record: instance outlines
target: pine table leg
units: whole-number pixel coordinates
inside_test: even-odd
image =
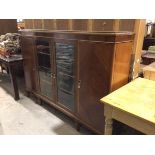
[[[110,118],[105,118],[105,135],[112,135],[113,125],[113,120]]]

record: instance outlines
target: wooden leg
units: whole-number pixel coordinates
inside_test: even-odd
[[[25,96],[30,97],[30,95],[31,95],[29,91],[26,90],[25,92]]]
[[[54,107],[54,112],[57,113],[59,111],[55,108]]]
[[[41,99],[37,97],[36,100],[37,103],[41,105],[42,104],[42,100]]]
[[[113,125],[112,127],[113,121],[111,118],[105,118],[105,135],[112,135]]]
[[[80,132],[81,124],[80,123],[76,121],[76,129],[79,133]]]
[[[6,68],[7,74],[9,74],[9,68],[8,67]]]
[[[10,75],[9,73],[11,79],[12,87],[13,85],[14,94],[14,98],[15,100],[19,100],[19,93],[18,88],[17,81],[15,73],[13,66],[9,66],[9,71]]]

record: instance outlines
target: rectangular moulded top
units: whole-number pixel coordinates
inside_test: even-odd
[[[31,36],[42,37],[46,37],[60,39],[77,40],[90,40],[97,41],[112,42],[110,43],[116,42],[129,41],[133,41],[134,37],[134,33],[133,32],[121,31],[93,31],[91,32],[87,31],[83,31],[65,30],[54,30],[36,29],[24,29],[26,30],[21,30],[20,32],[22,36]]]

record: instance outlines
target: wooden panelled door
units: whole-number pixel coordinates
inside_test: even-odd
[[[104,130],[104,108],[103,104],[100,104],[99,100],[100,98],[108,93],[108,88],[110,81],[111,64],[111,60],[113,56],[113,46],[109,44],[105,44],[101,42],[100,42],[79,41],[78,52],[79,53],[78,60],[79,60],[78,65],[78,71],[79,69],[78,76],[79,83],[78,88],[78,97],[79,95],[78,102],[78,114],[81,120],[82,120],[86,123],[102,133]]]

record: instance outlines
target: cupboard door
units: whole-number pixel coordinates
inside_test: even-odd
[[[53,62],[53,55],[52,44],[50,39],[46,38],[37,37],[36,40],[36,56],[37,68],[39,80],[40,92],[42,95],[52,100],[54,100],[54,94],[53,89],[54,89],[52,76],[53,74],[53,68],[52,70]]]
[[[56,64],[57,82],[57,100],[59,104],[64,106],[65,107],[69,110],[73,112],[74,112],[75,108],[75,44],[71,42],[65,42],[57,41],[55,45],[56,49]]]
[[[21,37],[21,46],[23,58],[24,70],[25,79],[26,87],[27,91],[37,91],[37,83],[35,71],[34,51],[34,38],[32,37]]]
[[[103,104],[100,103],[100,98],[101,98],[109,93],[110,78],[112,65],[113,53],[113,48],[114,48],[112,44],[106,44],[101,42],[79,41],[78,48],[79,53],[78,68],[79,66],[78,79],[79,83],[78,88],[79,103],[78,104],[78,115],[80,119],[96,130],[102,132],[104,131],[104,108]]]

